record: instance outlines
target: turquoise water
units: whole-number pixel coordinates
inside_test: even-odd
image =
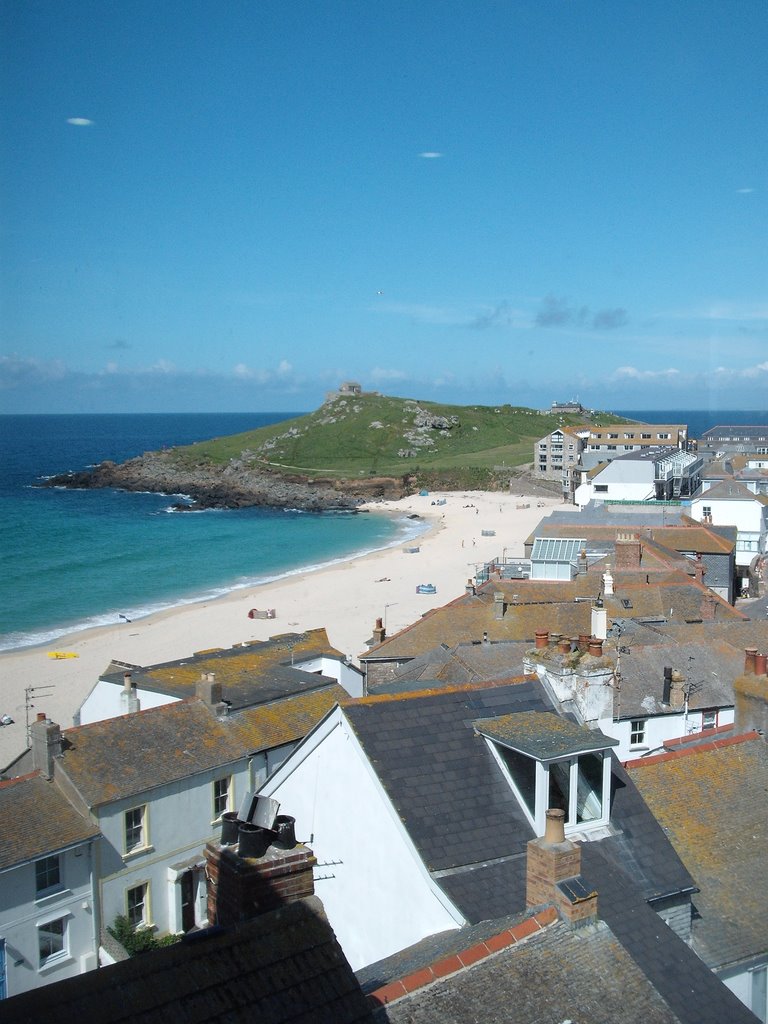
[[[288,510],[242,509],[181,513],[169,511],[175,499],[159,494],[48,489],[33,486],[43,476],[82,467],[107,458],[121,460],[148,450],[238,432],[294,415],[225,414],[77,416],[0,416],[0,518],[3,527],[0,548],[0,650],[51,641],[73,630],[119,621],[120,614],[132,619],[166,607],[210,598],[234,589],[399,542],[419,529],[412,522],[375,514],[305,513]]]

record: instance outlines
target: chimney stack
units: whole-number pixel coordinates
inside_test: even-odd
[[[375,620],[375,625],[373,631],[373,640],[375,645],[383,642],[386,637],[386,631],[383,625],[383,619],[379,617]]]
[[[760,653],[754,647],[745,650],[745,673],[734,681],[735,729],[736,733],[743,733],[753,729],[760,733],[764,741],[768,742],[768,678],[766,674],[768,667],[768,659],[766,654]]]
[[[603,593],[607,596],[613,595],[614,591],[614,581],[610,569],[610,564],[606,564],[606,570],[603,574]]]
[[[140,703],[138,697],[136,688],[132,680],[132,676],[130,672],[125,672],[123,687],[120,697],[121,711],[122,715],[134,713],[140,710]]]
[[[670,706],[675,709],[680,709],[684,706],[685,694],[685,677],[677,670],[673,669],[671,675]]]
[[[465,594],[468,596],[475,596],[476,592],[475,584],[470,577],[467,581],[465,588]]]
[[[591,628],[592,636],[596,638],[603,639],[607,639],[607,611],[603,605],[602,600],[600,599],[592,606],[591,613]]]
[[[30,725],[30,742],[32,757],[33,769],[38,770],[45,779],[52,779],[54,771],[54,759],[62,755],[62,738],[60,726],[46,718],[45,713],[38,713],[35,721]]]
[[[615,544],[615,567],[619,570],[636,570],[640,568],[642,557],[642,547],[639,535],[627,532],[617,532]]]
[[[506,605],[503,592],[499,591],[494,591],[494,619],[499,620],[503,619],[506,609]]]
[[[544,837],[531,840],[527,845],[526,886],[526,902],[529,909],[545,905],[554,905],[564,920],[573,927],[593,921],[597,914],[597,892],[589,889],[580,873],[580,847],[564,837],[564,812],[560,809],[549,809],[546,813],[546,828]]]
[[[669,706],[671,702],[672,672],[672,667],[665,666],[663,671],[664,673],[664,679],[662,701],[663,704]]]
[[[210,925],[227,926],[253,918],[283,905],[314,894],[313,869],[316,863],[315,855],[306,845],[296,843],[293,831],[293,819],[283,816],[282,820],[291,826],[284,832],[288,839],[280,839],[281,833],[241,823],[240,837],[246,829],[250,837],[256,833],[267,833],[265,841],[259,845],[260,836],[256,836],[254,855],[240,854],[242,842],[235,846],[223,846],[212,841],[205,846],[207,889],[207,914]],[[280,830],[282,817],[278,816],[274,823]]]
[[[717,604],[717,599],[711,591],[708,591],[702,595],[701,604],[701,617],[703,621],[712,621],[716,618]]]

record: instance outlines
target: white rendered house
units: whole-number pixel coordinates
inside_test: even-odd
[[[81,817],[48,779],[36,772],[0,784],[0,807],[4,820],[3,839],[0,843],[0,998],[10,997],[90,970],[97,966],[98,934],[98,915],[94,889],[94,868],[100,831],[89,821]]]

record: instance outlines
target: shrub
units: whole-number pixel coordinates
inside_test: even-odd
[[[108,932],[121,944],[128,954],[132,957],[150,950],[156,949],[170,945],[177,941],[176,935],[168,935],[158,939],[149,928],[136,928],[125,915],[118,915],[112,926],[108,926]]]

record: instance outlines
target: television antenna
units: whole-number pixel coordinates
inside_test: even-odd
[[[54,687],[53,684],[45,686],[29,686],[25,688],[25,720],[26,738],[27,746],[30,746],[30,711],[36,707],[32,700],[51,696]]]

